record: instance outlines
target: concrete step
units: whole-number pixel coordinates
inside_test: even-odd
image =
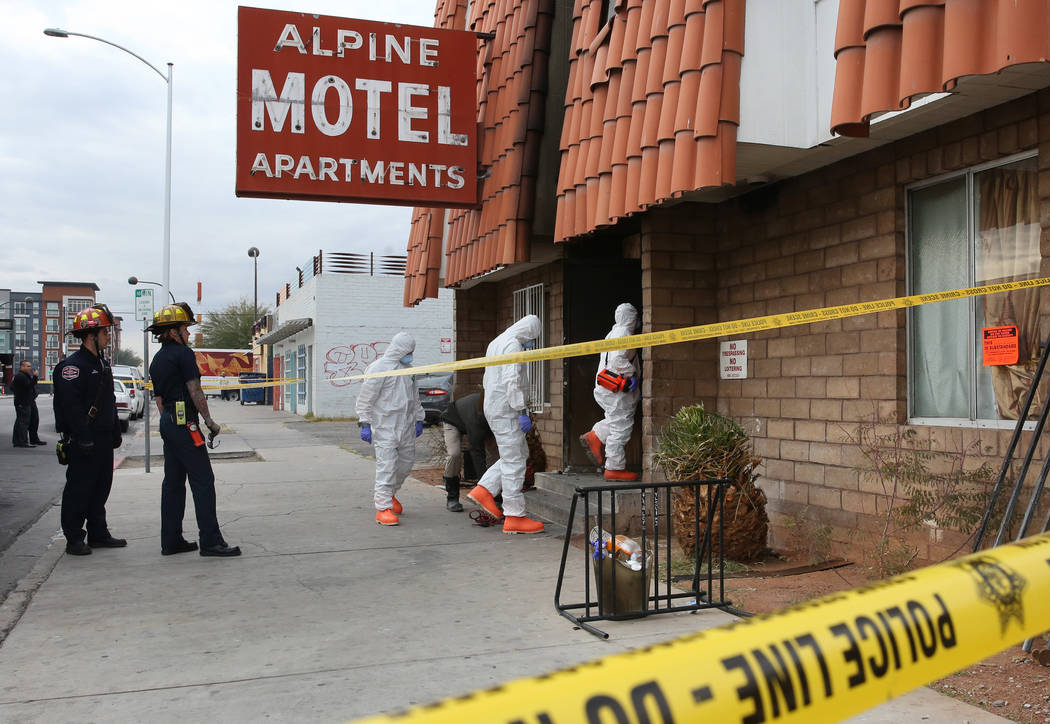
[[[535,475],[536,488],[526,493],[526,503],[528,511],[554,523],[554,530],[563,533],[568,520],[572,499],[576,489],[602,485],[607,483],[601,475],[593,474],[547,472]],[[617,517],[616,532],[629,534],[638,524],[638,514],[640,497],[637,492],[619,492],[614,494],[606,493],[602,495],[602,507],[603,525],[608,531],[612,523],[611,515],[615,504]],[[597,495],[592,493],[590,507],[591,522],[584,521],[584,507],[582,498],[578,501],[572,531],[573,535],[586,534],[591,526],[597,524]]]

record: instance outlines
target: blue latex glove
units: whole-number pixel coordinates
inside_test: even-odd
[[[423,431],[424,424],[423,421],[416,421],[416,428],[415,435],[417,438],[420,437]]]
[[[638,383],[638,378],[635,376],[633,376],[628,379],[626,391],[631,392],[637,387]]]
[[[369,424],[364,424],[361,429],[360,434],[361,440],[369,444],[373,443],[372,442],[372,432],[371,428]]]
[[[532,422],[530,417],[526,414],[521,414],[518,419],[520,428],[525,435],[532,429]]]

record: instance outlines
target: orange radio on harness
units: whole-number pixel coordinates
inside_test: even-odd
[[[628,386],[629,378],[623,376],[612,372],[607,369],[603,369],[597,374],[596,382],[604,388],[616,393],[624,392]]]

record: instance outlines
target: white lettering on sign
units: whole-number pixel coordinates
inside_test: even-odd
[[[267,117],[274,132],[282,132],[290,111],[292,116],[291,133],[305,133],[305,95],[306,81],[304,73],[288,73],[279,96],[269,70],[252,69],[252,131],[265,132]],[[340,136],[349,129],[353,118],[353,98],[349,84],[339,76],[326,75],[316,81],[311,92],[311,116],[317,129],[327,136]],[[430,131],[414,127],[413,120],[429,121],[428,108],[413,105],[414,96],[430,96],[430,86],[426,84],[399,82],[397,90],[398,141],[430,143]],[[377,140],[381,139],[381,117],[385,95],[394,90],[390,81],[362,78],[356,78],[354,88],[364,92],[366,107],[366,138]],[[436,125],[438,144],[465,146],[468,142],[467,134],[453,133],[451,127],[451,94],[449,87],[437,86],[438,111]],[[326,114],[325,101],[330,90],[338,96],[338,116],[333,120]]]
[[[264,109],[275,132],[281,132],[290,109],[292,113],[292,132],[300,134],[305,133],[305,73],[289,73],[286,77],[280,96],[276,93],[269,71],[252,69],[252,130],[262,131],[264,127]]]
[[[441,164],[365,159],[299,156],[277,153],[271,158],[264,153],[257,153],[251,167],[251,175],[260,173],[269,178],[291,177],[297,179],[304,177],[314,180],[342,181],[346,183],[385,184],[389,185],[460,189],[465,184],[464,169],[458,166],[449,166]],[[345,171],[341,177],[336,174],[341,165]],[[355,165],[359,168],[356,174],[353,169]]]
[[[747,379],[747,340],[738,340],[736,341],[724,341],[720,343],[719,363],[721,379]]]

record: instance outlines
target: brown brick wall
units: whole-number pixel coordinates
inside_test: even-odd
[[[658,209],[644,215],[639,236],[642,268],[642,294],[641,331],[645,333],[717,321],[716,207],[690,204],[667,210]],[[717,344],[714,340],[643,348],[642,353],[642,433],[643,469],[653,479],[663,479],[662,473],[653,467],[652,460],[660,430],[678,408],[700,402],[713,407],[717,394],[717,381],[710,372],[716,362]]]
[[[721,321],[905,295],[906,184],[1041,146],[1040,168],[1050,168],[1050,94],[1033,95],[732,200],[717,207],[717,319]],[[846,433],[856,433],[856,422],[873,417],[904,422],[907,414],[906,312],[897,311],[737,336],[748,340],[749,380],[717,382],[717,408],[754,432],[756,449],[765,460],[760,483],[769,495],[772,545],[787,542],[786,519],[807,509],[807,515],[832,527],[834,540],[841,546],[856,545],[859,531],[879,530],[886,503],[883,489],[854,468],[867,464]],[[997,452],[987,459],[997,468],[1011,431],[917,428],[921,434],[932,435],[934,447],[957,450],[963,442],[979,438],[981,446]],[[932,531],[911,537],[924,558],[956,550],[959,536]],[[1040,185],[1044,224],[1050,216],[1050,170]],[[703,259],[709,258],[710,234],[695,236],[692,246]],[[1050,255],[1050,237],[1044,228],[1043,254]],[[682,216],[696,219],[694,211],[680,206]]]

